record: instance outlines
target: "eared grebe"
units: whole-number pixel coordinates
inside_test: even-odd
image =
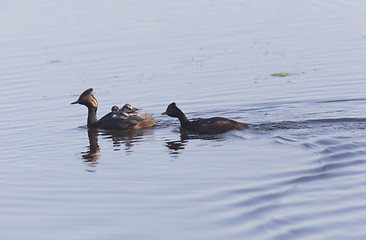
[[[71,104],[77,104],[85,105],[88,109],[88,113],[87,126],[90,128],[97,128],[114,130],[138,129],[151,127],[155,125],[154,119],[148,114],[142,114],[134,113],[133,115],[129,115],[119,110],[117,106],[113,106],[110,113],[107,114],[98,121],[96,114],[98,106],[97,100],[95,98],[92,93],[93,89],[91,88],[86,90],[80,95],[79,99]]]
[[[127,113],[135,113],[139,110],[141,109],[139,109],[134,107],[127,103],[128,104],[126,104],[119,110]]]
[[[111,111],[111,112],[115,113],[119,111],[119,110],[118,106],[114,106],[116,105],[112,106]]]
[[[112,116],[112,118],[114,118],[127,119],[128,118],[128,114],[126,112],[122,111],[117,107],[119,106],[112,106],[111,110]]]
[[[168,106],[166,110],[163,114],[165,114],[169,116],[178,118],[181,124],[182,128],[190,131],[202,134],[218,134],[226,132],[232,130],[240,130],[248,128],[248,125],[231,120],[226,118],[220,117],[215,117],[195,120],[191,121],[187,119],[184,113],[176,106],[175,101]]]

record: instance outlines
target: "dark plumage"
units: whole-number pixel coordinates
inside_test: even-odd
[[[232,130],[240,130],[248,128],[247,124],[240,123],[233,120],[221,117],[215,117],[203,119],[200,119],[192,121],[188,120],[183,112],[178,108],[174,102],[168,106],[166,110],[163,114],[173,117],[178,118],[181,124],[182,128],[190,131],[202,134],[218,134],[226,132]]]
[[[155,121],[150,115],[146,114],[140,114],[136,113],[132,115],[127,115],[122,112],[120,113],[117,111],[118,107],[113,105],[112,111],[104,116],[98,121],[96,114],[98,106],[97,100],[95,98],[92,93],[93,89],[91,88],[86,90],[80,95],[79,99],[71,104],[77,104],[85,105],[88,109],[88,113],[87,126],[90,128],[97,128],[114,130],[138,129],[151,127],[155,125]]]
[[[111,112],[115,113],[119,111],[119,110],[118,106],[112,106],[111,111]]]

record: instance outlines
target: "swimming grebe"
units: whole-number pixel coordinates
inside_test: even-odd
[[[128,115],[123,113],[124,112],[118,113],[118,106],[113,106],[111,112],[107,114],[98,121],[96,114],[98,106],[97,100],[95,98],[92,93],[93,89],[91,88],[86,90],[80,95],[79,99],[71,104],[77,104],[85,105],[88,109],[88,113],[87,126],[90,128],[98,128],[112,130],[138,129],[151,127],[155,125],[155,121],[150,115],[146,114],[140,114],[136,113],[132,115]]]
[[[190,131],[202,134],[218,134],[226,132],[232,130],[242,130],[248,128],[247,124],[240,123],[226,118],[220,117],[215,117],[195,120],[191,121],[187,119],[184,113],[177,107],[175,101],[168,106],[166,110],[163,114],[165,114],[169,116],[178,118],[181,124],[182,128]]]

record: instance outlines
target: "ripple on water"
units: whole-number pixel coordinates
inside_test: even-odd
[[[285,170],[279,169],[265,175],[261,175],[261,179],[255,183],[242,181],[242,186],[237,185],[236,189],[217,189],[204,198],[204,213],[208,215],[213,224],[221,227],[221,231],[214,231],[215,234],[221,234],[235,238],[252,236],[261,239],[292,239],[296,238],[305,239],[314,238],[333,239],[342,239],[346,236],[357,239],[364,235],[360,233],[365,219],[366,204],[362,202],[366,185],[363,177],[366,169],[366,161],[364,157],[366,153],[366,137],[362,134],[350,138],[347,131],[334,132],[334,136],[315,136],[311,133],[302,135],[303,140],[312,145],[313,156],[301,167]],[[275,141],[279,141],[284,145],[296,146],[301,147],[304,142],[289,137],[299,129],[293,128],[290,136],[280,131],[275,132],[282,135],[273,137]],[[345,227],[353,229],[355,233],[344,231]],[[352,125],[354,121],[345,120],[346,124]],[[332,124],[345,124],[342,120]],[[357,222],[350,223],[348,219],[353,219]]]

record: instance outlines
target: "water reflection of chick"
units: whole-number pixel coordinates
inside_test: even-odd
[[[100,133],[103,137],[103,139],[108,139],[112,140],[114,149],[115,151],[119,151],[121,146],[124,145],[125,147],[124,149],[127,153],[132,152],[132,147],[137,143],[143,141],[143,137],[146,135],[151,135],[153,130],[149,130],[145,129],[147,130],[130,130],[110,131],[104,131]]]
[[[101,150],[98,144],[98,135],[102,136],[103,139],[112,140],[113,144],[114,150],[117,151],[121,150],[119,146],[125,145],[125,150],[128,154],[132,152],[132,147],[137,143],[143,141],[143,136],[152,134],[152,130],[137,130],[115,131],[106,131],[94,129],[88,129],[89,146],[87,146],[88,150],[80,153],[85,163],[87,163],[89,167],[95,167],[99,160],[101,156],[100,151]],[[94,172],[95,170],[88,169],[87,171]]]
[[[222,138],[221,136],[217,135],[201,135],[193,134],[190,132],[186,130],[182,129],[180,129],[180,138],[179,140],[171,141],[166,141],[166,145],[165,146],[171,150],[169,153],[173,155],[179,154],[181,150],[185,149],[185,147],[187,144],[189,140],[199,139],[204,140],[221,140]]]
[[[93,166],[98,163],[98,162],[100,155],[100,149],[98,143],[98,130],[94,129],[90,129],[88,130],[88,134],[89,142],[88,151],[84,152],[81,152],[82,157],[84,160],[84,162],[89,164],[89,166]]]

